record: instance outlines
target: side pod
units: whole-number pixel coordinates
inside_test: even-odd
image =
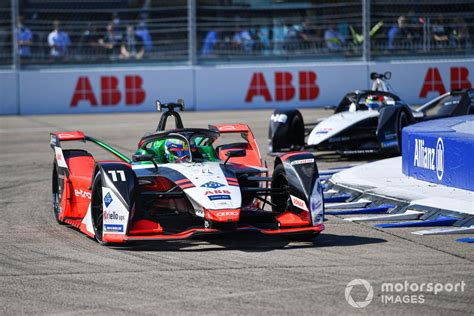
[[[269,153],[275,153],[285,151],[298,150],[304,146],[305,129],[302,114],[296,109],[282,110],[284,109],[276,109],[271,116],[269,126]]]
[[[305,152],[300,152],[296,153],[290,153],[282,155],[276,158],[275,164],[275,168],[280,164],[283,166],[288,182],[291,205],[290,210],[298,212],[304,211],[308,212],[311,218],[311,224],[314,226],[322,223],[324,219],[324,204],[323,191],[315,158],[311,153]]]

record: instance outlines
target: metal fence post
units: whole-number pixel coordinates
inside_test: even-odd
[[[196,20],[196,4],[195,0],[187,0],[188,8],[188,60],[190,65],[196,65],[197,61],[197,57],[196,55],[197,51],[196,42],[197,33]]]
[[[12,38],[11,46],[12,56],[12,66],[15,70],[19,69],[20,63],[20,61],[18,51],[18,36],[17,21],[19,13],[18,2],[17,0],[11,0],[11,16]]]
[[[367,62],[370,61],[371,57],[371,50],[370,29],[370,0],[363,0],[362,3],[362,21],[363,43],[363,60]]]

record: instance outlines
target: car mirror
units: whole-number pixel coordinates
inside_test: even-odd
[[[224,163],[225,164],[227,163],[230,158],[237,157],[242,157],[246,156],[246,150],[244,149],[240,149],[242,150],[231,150],[225,153],[225,155],[227,158]]]
[[[158,169],[158,166],[154,160],[154,156],[151,154],[136,154],[132,156],[132,161],[135,162],[143,162],[148,161],[152,162],[156,169]]]
[[[158,112],[161,112],[162,108],[162,104],[158,99],[156,102],[156,108]]]

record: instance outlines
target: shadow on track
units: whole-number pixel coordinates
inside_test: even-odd
[[[270,236],[261,235],[257,233],[230,233],[223,236],[207,236],[193,239],[178,241],[137,242],[128,246],[123,246],[115,248],[124,251],[130,251],[134,252],[147,251],[182,251],[199,252],[216,251],[237,250],[247,252],[267,252],[275,250],[286,250],[306,248],[331,247],[345,247],[386,242],[386,239],[364,237],[345,235],[322,234],[314,238],[307,241],[291,241],[284,237]]]

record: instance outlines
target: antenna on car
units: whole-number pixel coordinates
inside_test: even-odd
[[[173,116],[175,119],[175,124],[177,129],[181,129],[184,128],[181,118],[178,112],[175,111],[175,108],[179,109],[183,112],[185,107],[183,99],[178,99],[177,102],[163,103],[159,100],[156,101],[156,108],[158,112],[162,112],[162,110],[166,108],[169,111],[163,112],[156,130],[157,132],[161,131],[165,131],[166,123],[168,117]]]

